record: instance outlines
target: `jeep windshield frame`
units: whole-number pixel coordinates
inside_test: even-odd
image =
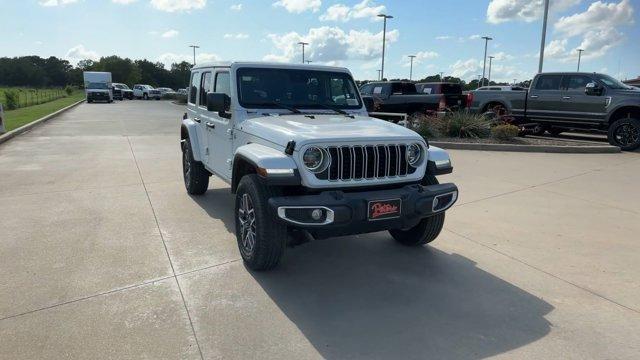
[[[363,103],[354,81],[350,74],[345,72],[327,70],[276,68],[244,67],[236,70],[237,91],[238,101],[241,106],[248,109],[266,109],[281,108],[286,106],[302,110],[321,110],[325,111],[332,108],[342,110],[359,110],[363,107]],[[279,103],[284,106],[272,106]]]

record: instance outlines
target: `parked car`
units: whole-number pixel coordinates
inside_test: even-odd
[[[434,82],[430,83],[416,83],[416,91],[421,94],[442,94],[446,95],[447,107],[458,109],[466,107],[466,96],[463,92],[462,85],[457,83],[439,82]]]
[[[415,246],[432,242],[442,230],[446,210],[454,204],[459,194],[455,184],[439,184],[435,176],[452,172],[451,160],[444,150],[431,146],[418,134],[404,127],[370,117],[348,69],[327,66],[235,62],[231,63],[199,64],[192,69],[188,101],[181,127],[181,140],[184,183],[188,194],[197,195],[207,192],[210,175],[214,174],[228,183],[235,196],[234,214],[237,243],[243,260],[251,269],[262,270],[275,267],[282,256],[288,239],[305,239],[388,230],[394,239],[404,245]]]
[[[506,86],[498,86],[494,85],[492,86],[485,86],[481,87],[475,90],[478,91],[523,91],[527,90],[526,88],[519,86],[510,85]]]
[[[172,94],[176,93],[173,89],[165,87],[161,87],[159,88],[155,88],[160,91],[161,95],[164,96],[166,94]]]
[[[133,92],[126,84],[120,83],[113,83],[114,98],[116,98],[116,94],[117,94],[117,98],[119,98],[119,100],[128,99],[133,99]]]
[[[596,73],[564,72],[560,73],[544,73],[536,75],[529,89],[524,91],[498,91],[488,90],[470,92],[469,97],[472,111],[481,112],[491,111],[501,114],[511,114],[519,124],[535,124],[538,135],[546,131],[552,134],[557,134],[570,129],[587,129],[607,131],[609,143],[625,150],[632,150],[640,147],[640,92],[607,75]]]
[[[463,98],[458,95],[430,94],[418,93],[415,84],[411,82],[397,81],[388,81],[386,82],[374,82],[363,85],[360,90],[364,96],[369,96],[373,98],[375,105],[375,112],[404,113],[413,116],[426,113],[430,111],[443,111],[448,108],[457,109],[464,107],[466,104]]]
[[[154,98],[157,100],[161,100],[161,92],[149,85],[136,84],[133,88],[133,96],[138,99],[142,99],[146,100]]]
[[[113,103],[112,83],[112,76],[110,72],[95,72],[85,71],[83,74],[84,85],[87,103],[91,103],[95,101],[100,101],[109,103]]]
[[[177,93],[181,95],[187,95],[188,93],[186,88],[180,88],[182,89],[178,89]]]

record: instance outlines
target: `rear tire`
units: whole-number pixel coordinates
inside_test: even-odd
[[[441,212],[430,217],[422,219],[416,226],[407,230],[389,230],[389,232],[396,241],[406,246],[422,246],[435,240],[438,236],[443,228],[445,217],[445,213]],[[431,175],[426,175],[422,182],[423,186],[434,185],[439,183],[435,176]]]
[[[145,94],[143,94],[143,100],[148,100],[148,96],[145,92]]]
[[[556,128],[552,127],[546,130],[549,134],[553,136],[557,136],[561,134],[564,130],[560,128]]]
[[[236,192],[235,215],[236,236],[240,253],[245,263],[250,269],[258,271],[272,269],[277,266],[284,253],[287,237],[286,226],[276,219],[274,213],[269,210],[268,199],[279,194],[276,188],[266,186],[255,174],[248,174],[241,179]]]
[[[640,148],[640,120],[629,118],[616,120],[609,128],[608,133],[609,144],[620,147],[623,151],[631,151]]]
[[[183,167],[183,178],[187,192],[192,195],[200,195],[205,193],[208,188],[209,178],[209,174],[201,162],[194,160],[190,140],[187,138],[184,143],[183,148],[183,155],[182,159]]]

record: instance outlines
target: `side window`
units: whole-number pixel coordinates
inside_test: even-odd
[[[573,75],[571,76],[565,76],[563,80],[563,88],[567,90],[574,90],[583,91],[588,83],[593,82],[592,78],[582,75]]]
[[[195,72],[193,72],[191,76],[191,79],[189,91],[189,99],[188,103],[196,105],[196,100],[199,82],[199,73]]]
[[[391,92],[393,94],[400,94],[404,93],[402,91],[403,87],[401,83],[392,83]]]
[[[381,86],[375,86],[373,89],[372,93],[375,94],[382,94],[383,92],[383,87]]]
[[[535,90],[560,90],[560,86],[562,78],[562,75],[541,75],[538,79],[536,83]]]
[[[364,85],[361,89],[361,93],[365,95],[371,95],[373,86],[372,84],[367,84],[369,85]]]
[[[211,72],[204,72],[201,77],[200,86],[200,96],[199,105],[202,106],[206,106],[207,97],[207,93],[211,91]]]
[[[230,78],[230,74],[227,72],[219,72],[217,73],[216,74],[215,83],[215,87],[214,92],[228,94],[226,95],[231,96]]]

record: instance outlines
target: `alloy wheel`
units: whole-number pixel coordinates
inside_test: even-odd
[[[241,247],[244,253],[248,255],[252,254],[255,246],[256,238],[256,219],[255,210],[250,196],[246,193],[244,193],[241,198],[241,202],[238,211],[238,219],[240,227],[240,233]]]
[[[615,138],[617,143],[623,146],[628,146],[639,142],[640,136],[640,130],[631,124],[624,124],[615,129]]]

